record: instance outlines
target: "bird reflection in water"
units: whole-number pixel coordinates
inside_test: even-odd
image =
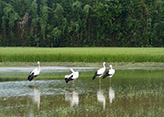
[[[32,100],[32,104],[30,104],[29,115],[29,117],[33,117],[34,115],[34,106],[36,103],[39,110],[40,108],[40,92],[38,88],[37,89],[35,84],[33,88],[33,86],[31,87],[29,87],[33,92],[30,98],[32,99],[31,102]]]
[[[106,99],[105,101],[105,96],[104,96],[102,91],[101,88],[101,83],[99,81],[99,89],[97,93],[97,98],[98,102],[99,102],[103,104],[103,108],[105,111]]]
[[[78,106],[79,102],[79,97],[78,93],[75,89],[75,85],[73,83],[72,85],[72,92],[68,91],[65,92],[65,101],[70,103],[70,107]]]
[[[111,104],[112,102],[115,98],[115,91],[112,89],[111,84],[111,77],[110,79],[110,83],[109,94],[109,99]]]
[[[39,110],[40,106],[40,93],[39,89],[35,88],[37,87],[35,85],[34,89],[33,102],[37,104]]]

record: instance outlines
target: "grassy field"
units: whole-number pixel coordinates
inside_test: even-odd
[[[163,78],[164,74],[163,70],[117,70],[117,74],[114,75],[115,80],[116,79],[120,79],[120,84],[122,81],[121,79],[125,80],[123,79],[139,78]],[[22,73],[24,74],[20,73],[16,73],[12,72],[14,73],[10,73],[2,74],[0,76],[0,81],[16,81],[27,80],[27,78],[29,74],[27,73],[28,74]],[[63,79],[64,81],[64,76],[69,73],[67,72],[68,73],[62,72],[57,73],[55,72],[43,74],[42,71],[39,76],[38,75],[37,80],[43,80],[47,79],[45,80],[60,79],[60,80]],[[87,72],[80,72],[80,79],[90,79],[92,82],[93,73],[94,75],[95,71],[91,71]]]
[[[0,47],[0,62],[35,62],[39,60],[39,61],[44,62],[104,62],[102,61],[111,62],[164,62],[164,48],[121,48],[101,47],[87,47],[83,48],[81,47],[75,48],[71,47],[57,48],[45,48],[21,47]]]

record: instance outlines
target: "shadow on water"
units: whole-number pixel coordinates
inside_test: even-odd
[[[73,116],[77,117],[92,116],[96,117],[105,116],[109,116],[113,117],[120,116],[152,116],[150,117],[163,116],[164,114],[163,106],[164,100],[164,78],[163,71],[117,71],[117,73],[111,78],[102,79],[100,84],[98,79],[92,80],[91,76],[85,78],[79,77],[76,81],[76,85],[72,85],[72,83],[65,83],[64,74],[63,75],[63,79],[59,80],[36,80],[36,86],[34,86],[34,82],[24,81],[18,81],[0,82],[0,116],[46,116],[66,117]],[[158,77],[156,73],[158,73]]]

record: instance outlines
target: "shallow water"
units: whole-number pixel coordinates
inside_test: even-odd
[[[0,74],[7,73],[28,73],[36,67],[0,67]],[[71,68],[69,67],[64,67],[60,66],[62,67],[56,66],[48,66],[46,67],[42,66],[41,69],[41,73],[43,73],[44,75],[44,73],[59,72],[69,72],[67,71]],[[77,70],[80,71],[86,71],[90,70],[97,69],[97,67],[72,67],[72,68]]]
[[[34,82],[24,81],[18,81],[0,82],[0,116],[23,116],[28,117],[41,116],[45,117],[49,116],[64,117],[70,117],[74,116],[79,117],[95,116],[93,117],[108,116],[112,117],[121,116],[127,116],[134,117],[138,116],[155,117],[164,117],[164,82],[163,71],[154,71],[134,70],[126,71],[117,71],[110,82],[109,78],[103,79],[101,81],[101,85],[99,85],[99,79],[92,80],[92,77],[83,78],[79,77],[76,81],[74,86],[71,82],[67,84],[65,83],[64,79],[60,80],[36,80],[36,86],[34,86]],[[131,74],[130,77],[123,77],[127,74]],[[157,73],[159,76],[152,74]]]

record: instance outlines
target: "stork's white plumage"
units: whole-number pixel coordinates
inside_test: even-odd
[[[107,64],[104,62],[103,63],[103,68],[101,68],[98,70],[97,71],[93,77],[92,79],[94,80],[97,76],[98,77],[100,78],[102,76],[106,69],[105,65]]]
[[[109,71],[107,71],[103,77],[103,79],[107,77],[111,77],[110,78],[115,74],[115,69],[112,68],[112,65],[108,66],[110,67]]]
[[[68,75],[65,75],[65,80],[67,84],[69,81],[73,81],[77,79],[79,76],[79,72],[77,71],[75,72],[71,67],[70,70],[72,73]]]
[[[38,67],[31,71],[29,77],[28,75],[28,80],[31,81],[32,80],[40,74],[40,62],[38,60],[37,65],[38,63]],[[36,78],[35,80],[35,85],[36,83]]]

